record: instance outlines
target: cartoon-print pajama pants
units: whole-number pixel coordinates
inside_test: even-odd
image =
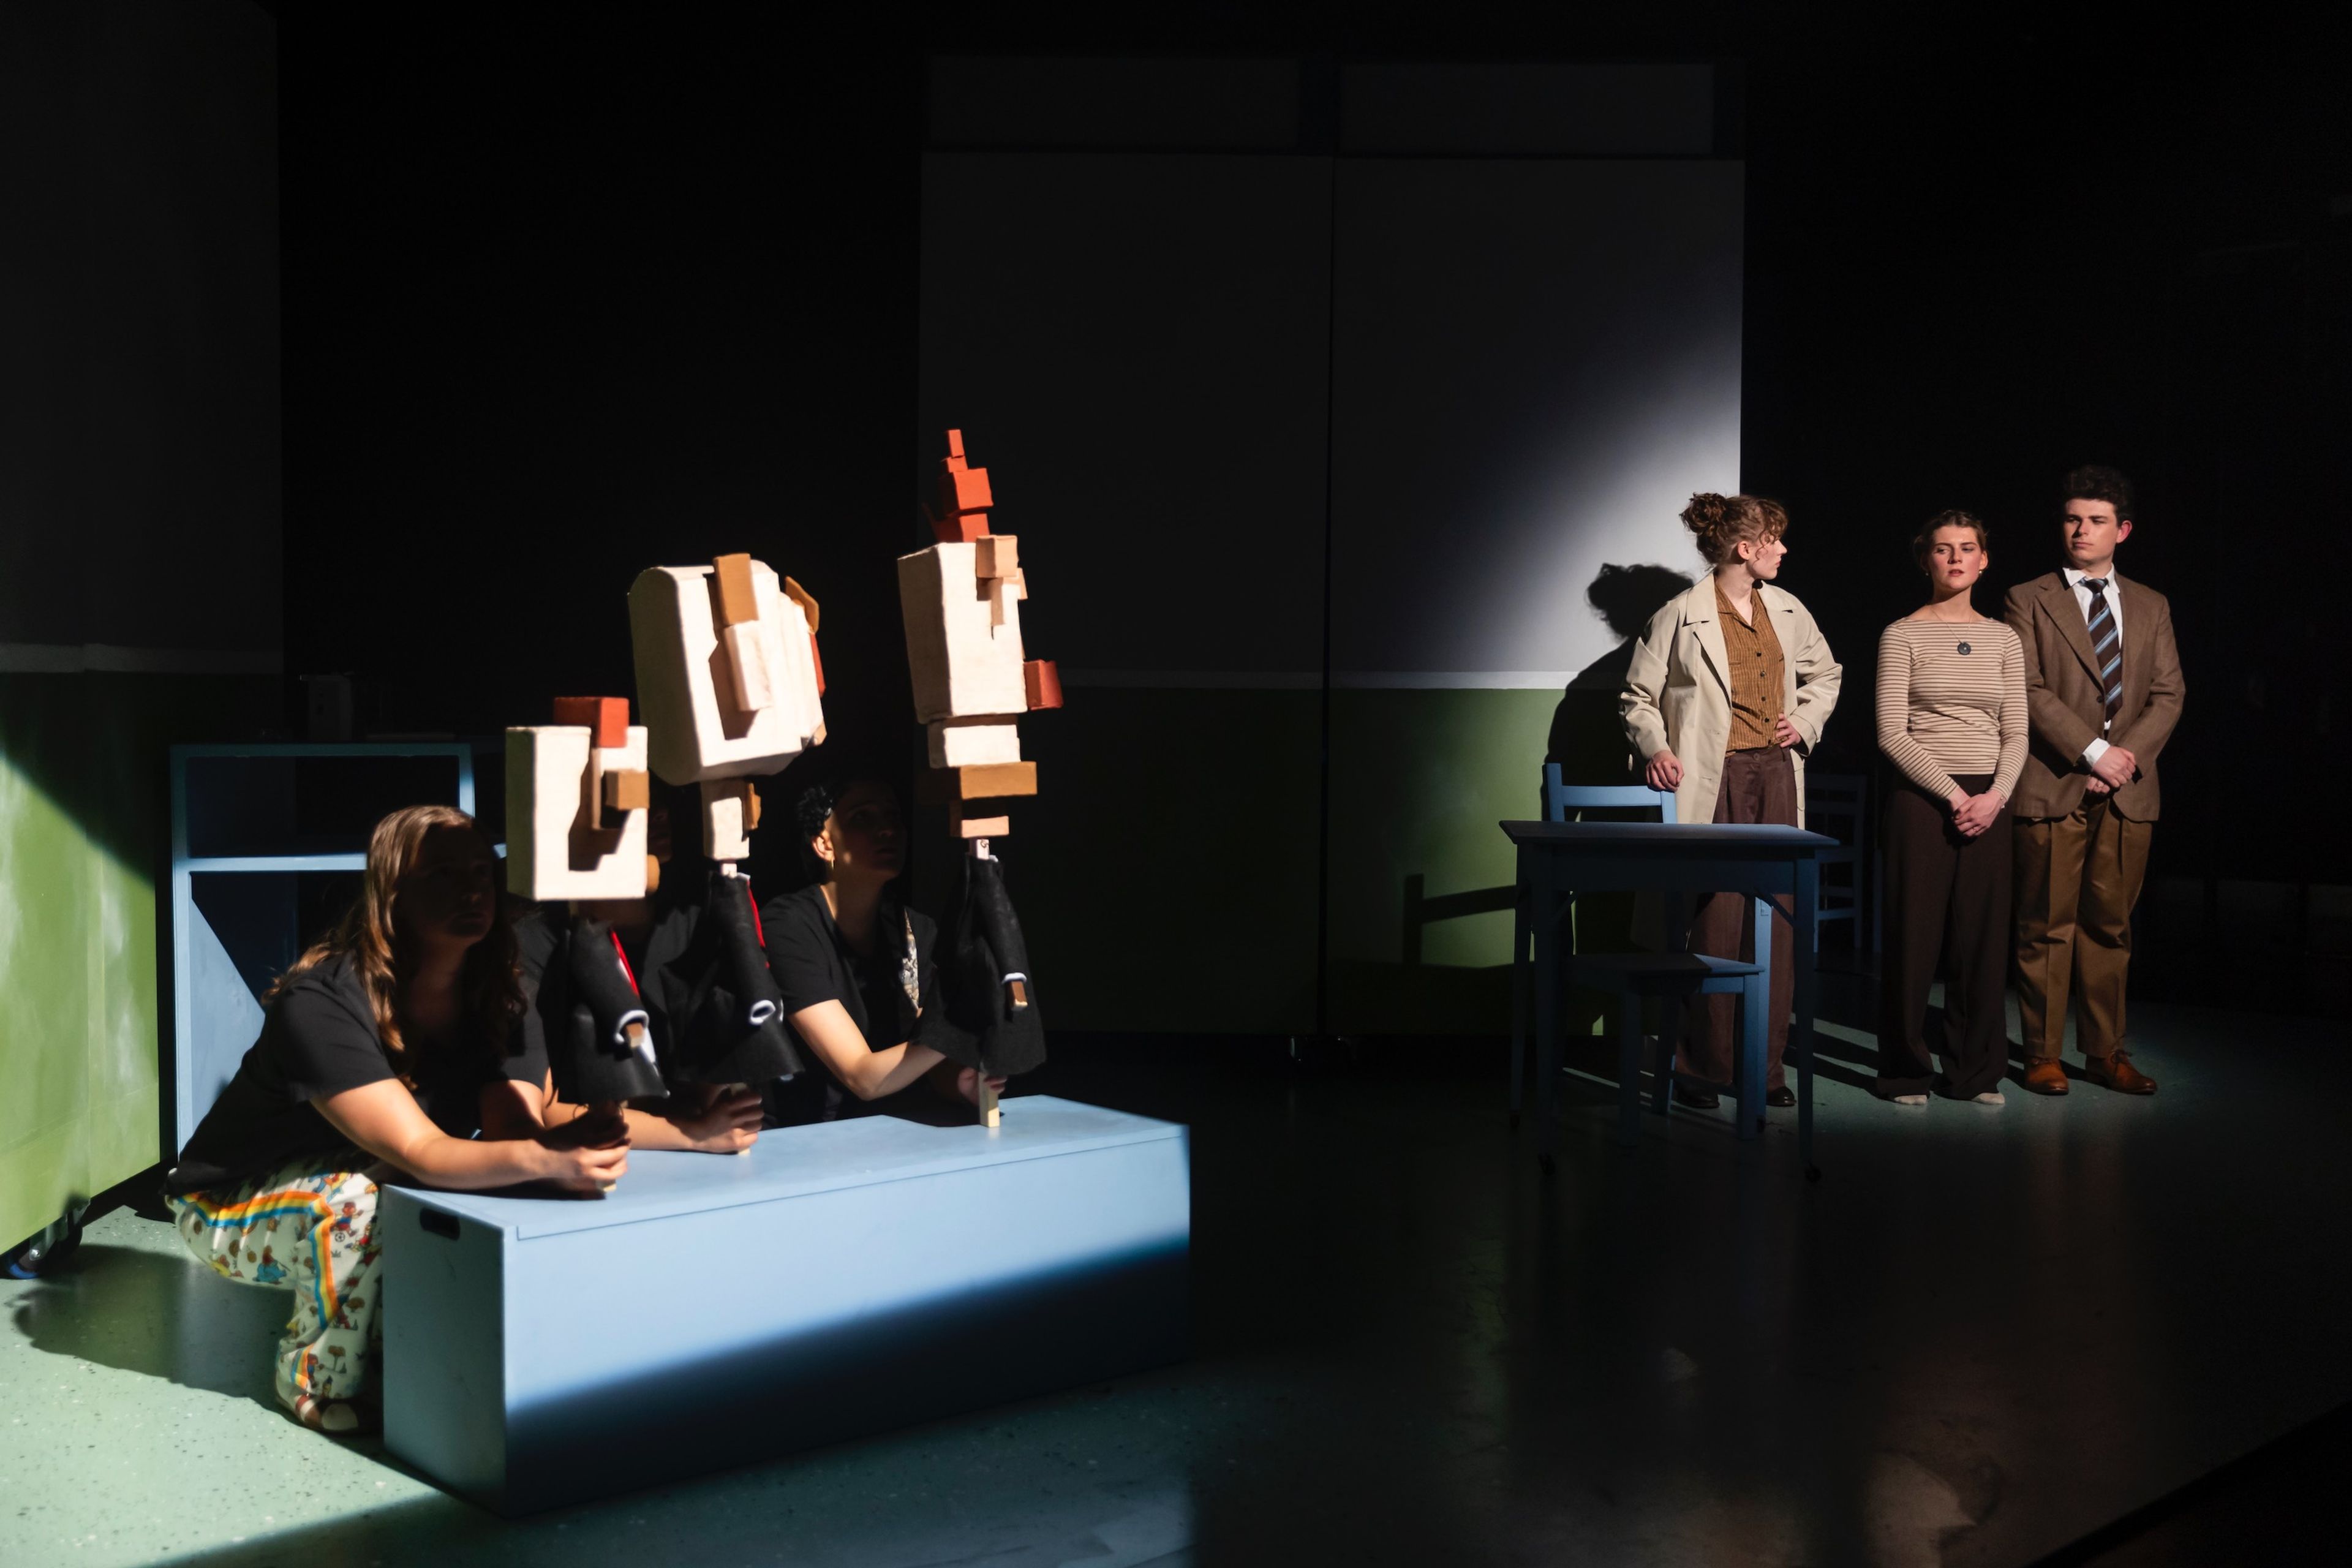
[[[372,1233],[377,1208],[377,1185],[360,1173],[317,1170],[315,1163],[304,1161],[232,1188],[171,1197],[180,1236],[192,1253],[226,1279],[263,1286],[293,1288],[294,1314],[278,1348],[275,1387],[279,1400],[307,1420],[320,1403],[366,1397],[381,1347],[379,1266],[381,1248]]]

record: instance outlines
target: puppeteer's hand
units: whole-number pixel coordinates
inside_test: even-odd
[[[959,1070],[956,1082],[957,1091],[963,1100],[975,1105],[979,1104],[979,1085],[981,1075],[977,1069],[965,1068]],[[1007,1081],[1004,1077],[991,1075],[987,1080],[990,1089],[1001,1095]]]
[[[1776,718],[1774,725],[1774,737],[1776,744],[1785,749],[1796,747],[1803,738],[1790,719],[1784,714]]]
[[[2112,794],[2111,787],[2105,779],[2099,776],[2095,773],[2085,780],[2086,792],[2093,796],[2104,796]]]
[[[544,1149],[545,1179],[565,1191],[592,1194],[610,1189],[625,1173],[627,1148],[625,1143],[597,1147],[551,1147]]]
[[[2138,772],[2136,757],[2127,749],[2111,743],[2106,747],[2092,768],[2093,773],[2111,789],[2119,789],[2130,784]]]
[[[1669,749],[1663,749],[1650,758],[1645,772],[1646,782],[1652,789],[1663,792],[1677,790],[1684,777],[1683,766]]]
[[[705,1109],[698,1114],[672,1117],[696,1151],[718,1153],[736,1153],[756,1142],[765,1111],[761,1093],[746,1085],[716,1086]]]

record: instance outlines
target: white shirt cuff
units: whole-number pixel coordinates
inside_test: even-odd
[[[2094,738],[2086,745],[2082,753],[2082,761],[2085,766],[2095,767],[2100,758],[2108,748],[2108,742],[2103,739]]]

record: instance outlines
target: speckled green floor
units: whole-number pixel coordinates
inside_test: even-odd
[[[585,1568],[784,1563],[864,1568],[1120,1568],[1137,1564],[2027,1563],[2352,1398],[2352,1345],[2324,1327],[2352,1314],[2352,1258],[2334,1240],[2352,1166],[2352,1101],[2319,1091],[2347,1046],[2342,1027],[2149,1007],[2135,1016],[2140,1059],[2165,1085],[2149,1101],[2080,1087],[2067,1100],[1899,1109],[1871,1100],[1852,1009],[1825,1040],[1818,1184],[1801,1180],[1784,1118],[1757,1144],[1737,1144],[1720,1114],[1647,1119],[1639,1149],[1616,1147],[1609,1088],[1570,1077],[1559,1172],[1548,1181],[1504,1122],[1499,1058],[1484,1047],[1372,1051],[1297,1070],[1201,1042],[1112,1040],[1059,1053],[1042,1088],[1193,1126],[1196,1355],[1166,1371],[512,1523],[446,1497],[365,1442],[342,1444],[299,1429],[269,1402],[268,1353],[287,1298],[220,1281],[182,1256],[167,1225],[123,1208],[104,1215],[58,1278],[0,1290],[0,1564],[194,1563],[211,1568]]]
[[[1182,1561],[1192,1525],[1184,1491],[1168,1483],[1186,1450],[1234,1417],[1217,1379],[1191,1378],[1185,1394],[1134,1380],[1143,1410],[1095,1391],[748,1471],[511,1524],[447,1497],[388,1457],[378,1439],[325,1440],[289,1421],[268,1395],[267,1350],[286,1310],[284,1293],[229,1286],[186,1259],[169,1226],[121,1208],[95,1221],[64,1275],[35,1283],[0,1282],[0,1308],[15,1331],[0,1333],[0,1563],[102,1567],[169,1562],[330,1565],[517,1563],[645,1564],[677,1561],[840,1565],[971,1560],[1015,1565],[1083,1562],[1092,1568]]]

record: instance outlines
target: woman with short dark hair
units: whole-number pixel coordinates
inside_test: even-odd
[[[2005,989],[2011,877],[2011,826],[2006,805],[2025,762],[2028,720],[2022,647],[2011,626],[1976,613],[1970,594],[1989,562],[1989,530],[1971,513],[1949,510],[1929,520],[1913,540],[1913,552],[1928,584],[1928,603],[1885,629],[1880,645],[1876,701],[1879,746],[1902,775],[1885,793],[1882,836],[1885,963],[1876,1093],[1905,1105],[1925,1105],[1928,1093],[1998,1105],[2007,1055]],[[1935,1074],[1926,1028],[1929,988],[1947,954],[1946,1003],[1935,1050],[1945,1068]]]
[[[538,1181],[583,1194],[608,1188],[626,1169],[625,1134],[614,1128],[582,1124],[559,1136],[477,1138],[488,1095],[503,1091],[502,1060],[520,1005],[513,940],[501,916],[497,857],[467,815],[447,806],[415,806],[390,814],[373,830],[361,895],[331,934],[308,951],[269,992],[264,1029],[165,1178],[182,1240],[199,1259],[230,1280],[294,1288],[294,1316],[278,1345],[275,1387],[279,1399],[305,1426],[340,1435],[371,1426],[373,1363],[381,1347],[378,1246],[373,1236],[379,1174],[389,1171],[442,1189],[481,1190]]]
[[[980,1075],[917,1039],[922,1027],[940,1019],[935,921],[901,903],[889,889],[904,868],[904,826],[895,793],[878,779],[859,775],[805,788],[795,802],[794,828],[812,885],[769,901],[760,911],[769,966],[783,996],[782,1012],[795,1036],[825,1068],[776,1087],[776,1118],[782,1122],[831,1120],[843,1114],[848,1099],[872,1101],[929,1077],[944,1092],[977,1102]]]

